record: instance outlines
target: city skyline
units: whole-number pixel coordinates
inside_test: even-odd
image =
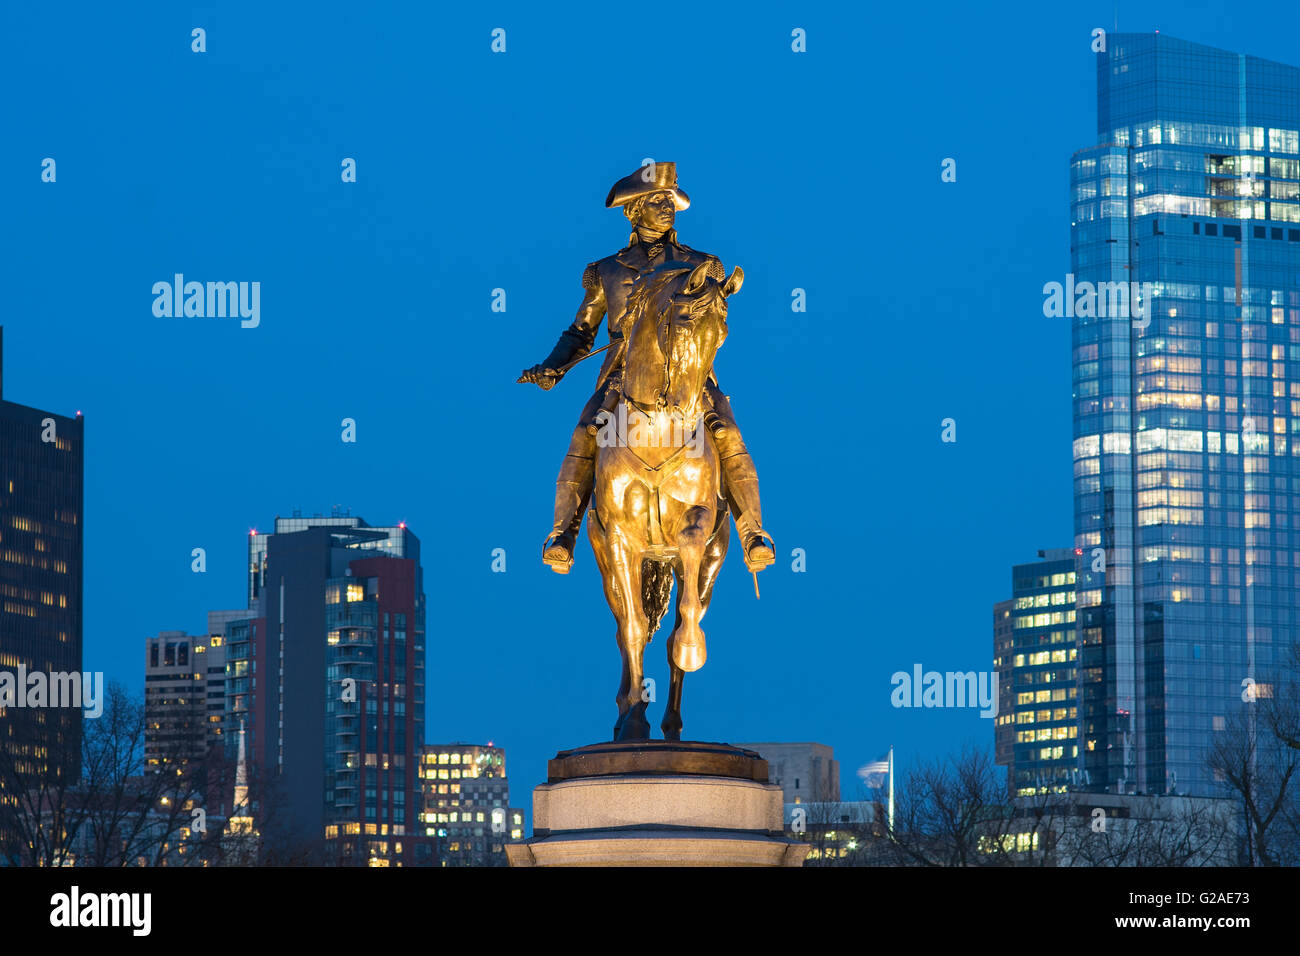
[[[882,122],[901,124],[924,157],[900,173],[884,158],[836,159],[833,171],[846,180],[868,176],[902,176],[921,210],[900,219],[900,210],[879,199],[886,212],[862,225],[865,250],[800,252],[809,220],[842,238],[844,208],[804,156],[775,137],[758,143],[770,169],[746,169],[729,151],[700,148],[688,134],[626,132],[607,150],[565,168],[565,179],[595,186],[572,224],[547,223],[555,248],[539,256],[500,237],[521,230],[513,203],[495,194],[511,163],[488,158],[469,191],[487,208],[418,181],[398,190],[371,153],[356,186],[375,190],[395,260],[384,264],[358,250],[377,240],[352,198],[331,196],[339,157],[350,155],[344,142],[279,141],[291,163],[321,166],[320,176],[304,192],[281,197],[261,183],[249,201],[238,176],[227,186],[218,169],[232,154],[197,158],[199,172],[132,175],[129,164],[106,157],[123,186],[111,195],[144,218],[132,242],[89,280],[114,291],[113,323],[56,311],[47,328],[77,335],[43,366],[51,350],[46,327],[11,324],[10,352],[30,355],[13,390],[42,407],[86,407],[98,429],[96,465],[89,469],[86,664],[136,687],[139,640],[171,628],[199,632],[207,609],[239,604],[247,533],[296,508],[329,514],[335,501],[385,522],[407,521],[430,548],[430,734],[442,740],[494,737],[512,752],[519,783],[543,779],[542,762],[560,744],[601,738],[609,625],[599,604],[581,610],[584,658],[576,674],[554,681],[554,642],[543,622],[521,637],[518,613],[542,616],[563,595],[593,596],[594,561],[582,540],[571,580],[557,580],[541,566],[536,541],[546,529],[556,437],[571,427],[590,374],[545,395],[509,387],[509,374],[543,351],[578,301],[580,265],[626,238],[626,226],[595,195],[648,151],[677,161],[696,205],[680,218],[682,237],[745,267],[749,280],[720,360],[730,370],[775,366],[805,386],[793,396],[778,383],[765,390],[733,387],[763,477],[767,521],[779,547],[760,598],[734,567],[723,572],[726,599],[709,619],[720,643],[692,698],[692,730],[709,739],[822,739],[833,745],[846,773],[895,743],[903,761],[939,753],[935,742],[955,737],[989,743],[990,722],[950,710],[900,712],[889,704],[889,674],[920,661],[958,671],[988,668],[987,606],[1004,592],[1006,566],[1025,560],[1039,542],[1070,540],[1068,322],[1041,318],[1041,283],[1066,271],[1065,158],[1089,135],[1095,97],[1086,28],[1072,27],[1070,43],[1032,54],[1042,66],[1072,51],[1043,93],[1019,92],[1041,108],[1065,91],[1074,104],[1033,149],[1018,228],[1060,238],[1044,250],[995,251],[998,280],[970,295],[987,263],[920,269],[887,250],[899,233],[937,258],[954,253],[944,229],[983,229],[997,144],[972,123],[945,138],[909,122],[897,105],[885,104]],[[870,478],[865,496],[890,507],[851,515],[846,531],[830,514],[801,511],[807,472],[791,459],[818,452],[796,429],[814,419],[828,394],[836,402],[871,396],[884,410],[853,450],[869,468],[887,453],[901,465],[894,473]],[[221,251],[246,225],[218,209],[212,240],[181,230],[177,249],[152,239],[191,174],[250,217],[261,208],[310,223],[317,205],[357,226],[359,237],[338,237],[276,260],[270,240],[251,240],[248,255]],[[262,279],[261,322],[257,328],[151,314],[149,285],[178,271],[199,279]],[[482,423],[483,473],[454,481],[436,474],[446,421]],[[480,245],[511,251],[489,269],[463,248],[443,248],[402,205],[437,207]],[[444,311],[499,330],[469,345],[444,341],[453,320],[434,320],[421,296],[430,264],[452,289]],[[807,138],[829,151],[843,131],[831,114],[776,87],[789,73],[765,81],[770,100],[799,112]],[[802,627],[806,606],[830,607],[867,578],[878,607],[872,620],[830,615],[820,628]],[[34,187],[17,202],[21,221],[34,229],[35,216],[51,215],[44,241],[72,241],[73,206],[52,209]],[[433,141],[349,115],[363,135],[432,159]],[[790,208],[753,212],[747,201],[767,189],[774,175],[799,183],[808,196]],[[866,315],[880,354],[841,357],[831,344]],[[858,266],[860,256],[880,264],[881,280],[871,292],[844,291],[838,273]],[[157,594],[143,608],[117,555],[145,565]],[[1043,437],[1012,467],[1009,423]],[[520,415],[529,424],[503,444],[494,422]],[[76,163],[63,163],[57,188],[77,193]],[[50,274],[33,253],[20,253],[39,287]],[[464,387],[469,399],[435,393],[440,375]],[[808,290],[809,313],[790,312],[790,289]],[[754,700],[752,727],[735,717],[735,700]],[[506,469],[507,450],[538,464],[528,470]],[[223,100],[203,84],[187,90],[213,107]],[[987,342],[987,316],[1015,315]],[[494,102],[504,104],[510,83],[487,79]],[[956,155],[956,183],[942,183],[943,158]],[[1259,50],[1260,38],[1244,34],[1223,46]],[[823,362],[845,365],[842,381],[824,381]],[[322,262],[337,284],[322,289],[311,277]],[[504,288],[508,312],[491,312],[491,290]],[[16,308],[37,314],[32,291],[19,290]],[[388,310],[386,323],[356,321],[367,309]],[[280,117],[252,116],[255,129],[268,134]],[[807,572],[791,570],[793,548],[805,551]],[[508,571],[492,572],[494,549],[504,548]],[[943,420],[953,418],[957,441],[940,441]],[[205,548],[207,571],[196,574],[193,548]],[[938,42],[955,45],[959,24],[948,24]],[[431,499],[464,501],[445,517]],[[787,663],[785,676],[761,673],[774,659]],[[20,125],[30,135],[44,127],[25,112]],[[824,82],[843,67],[810,66]],[[1002,110],[1029,107],[1002,91]],[[736,639],[767,627],[757,647]],[[482,675],[475,688],[446,677]],[[359,439],[340,439],[349,418]]]

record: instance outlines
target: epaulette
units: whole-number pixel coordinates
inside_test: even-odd
[[[720,260],[716,257],[706,253],[702,253],[684,244],[678,243],[677,245],[681,248],[688,258],[691,256],[702,256],[707,262],[709,267],[708,272],[708,276],[718,281],[724,280],[726,276],[725,270]]]

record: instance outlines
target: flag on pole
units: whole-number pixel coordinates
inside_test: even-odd
[[[857,771],[858,776],[865,782],[866,786],[874,789],[882,786],[883,778],[887,778],[888,782],[887,808],[889,833],[893,833],[894,821],[894,783],[893,748],[891,747],[882,757],[863,766]]]
[[[883,784],[884,778],[890,771],[888,756],[888,752],[880,758],[865,765],[858,769],[857,774],[865,783],[868,787],[877,788]]]

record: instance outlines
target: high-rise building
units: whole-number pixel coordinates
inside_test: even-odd
[[[273,533],[249,534],[249,592],[252,609],[244,619],[225,619],[228,721],[243,722],[254,778],[254,805],[258,783],[279,802],[273,818],[303,846],[323,840],[331,857],[346,862],[377,865],[426,863],[431,845],[420,829],[421,785],[418,774],[423,741],[425,600],[418,538],[404,525],[374,529],[358,517],[277,518]]]
[[[999,676],[998,687],[998,711],[994,720],[995,734],[995,763],[1009,767],[1012,761],[1014,736],[1014,717],[1012,705],[1014,698],[1010,685],[1007,662],[1011,661],[1014,642],[1013,612],[1014,600],[999,601],[993,607],[994,667]],[[1008,787],[1011,791],[1011,773],[1008,769]]]
[[[80,674],[82,667],[82,605],[84,422],[80,413],[69,417],[3,400],[3,341],[0,327],[0,671],[17,674]],[[0,707],[0,829],[3,825],[3,808],[13,806],[3,789],[28,788],[38,779],[74,783],[79,777],[82,710],[77,707]]]
[[[1062,793],[1081,783],[1078,771],[1078,746],[1076,608],[1076,553],[1069,548],[1040,551],[1040,561],[1012,566],[1012,599],[994,606],[994,659],[998,676],[999,708],[995,723],[995,757],[998,764],[1007,766],[1009,794],[1018,796],[1045,793]]]
[[[1300,69],[1162,35],[1115,34],[1097,56],[1097,142],[1071,158],[1071,274],[1064,283],[1065,315],[1072,315],[1073,417],[1082,765],[1098,788],[1122,792],[1215,794],[1204,750],[1243,705],[1243,681],[1268,684],[1272,670],[1300,634],[1300,530],[1291,527],[1300,508]]]
[[[510,807],[504,750],[489,743],[485,745],[459,743],[424,746],[421,769],[425,833],[438,841],[440,863],[444,866],[507,866],[505,843],[523,839],[523,810]]]
[[[768,762],[769,782],[782,787],[784,804],[818,803],[838,803],[840,799],[839,765],[830,746],[811,742],[791,743],[739,743],[732,746],[755,751]]]
[[[164,631],[146,641],[145,696],[146,715],[145,748],[146,763],[153,770],[168,764],[205,758],[215,748],[222,747],[226,698],[225,650],[223,633],[192,637],[182,631]]]

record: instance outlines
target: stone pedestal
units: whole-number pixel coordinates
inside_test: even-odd
[[[784,837],[782,788],[767,783],[768,765],[757,753],[723,744],[650,740],[595,745],[561,752],[548,764],[548,781],[534,790],[534,838],[505,846],[511,866],[801,866],[809,847]]]

